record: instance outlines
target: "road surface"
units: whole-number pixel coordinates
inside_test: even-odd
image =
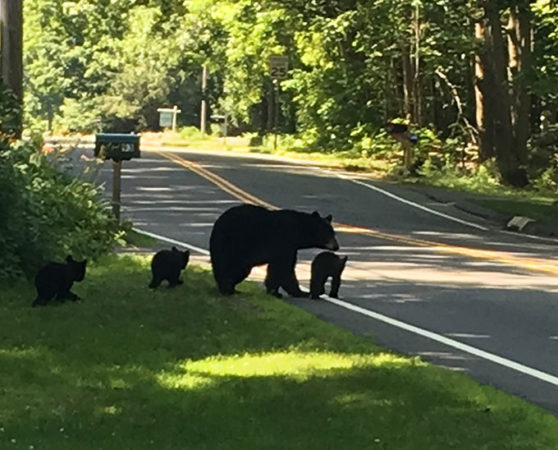
[[[289,302],[323,319],[373,339],[377,344],[401,353],[415,355],[438,365],[465,372],[475,379],[531,401],[558,415],[558,258],[556,242],[501,232],[496,225],[465,213],[447,204],[436,203],[416,190],[355,175],[262,155],[234,155],[229,153],[144,149],[141,159],[123,162],[122,176],[122,215],[132,220],[137,228],[204,250],[208,249],[209,236],[214,221],[226,209],[244,200],[279,208],[287,208],[333,215],[341,248],[338,253],[349,257],[340,292],[342,303],[285,298]],[[297,271],[301,284],[308,286],[309,263],[318,250],[300,251]],[[106,161],[97,179],[111,185],[111,163]]]

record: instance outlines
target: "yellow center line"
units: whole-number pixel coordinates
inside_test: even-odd
[[[431,248],[442,253],[453,254],[503,263],[511,266],[554,275],[558,275],[558,264],[546,262],[539,259],[519,257],[501,251],[477,249],[463,246],[453,245],[424,240],[402,235],[382,232],[369,228],[334,222],[335,232],[365,235],[396,242]],[[249,193],[218,175],[206,169],[199,164],[185,159],[167,151],[153,151],[156,153],[191,171],[208,180],[224,191],[243,202],[263,206],[269,209],[276,210],[281,209],[276,206],[270,204]]]

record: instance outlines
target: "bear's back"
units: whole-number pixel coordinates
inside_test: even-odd
[[[346,259],[339,256],[332,252],[325,251],[320,253],[316,256],[312,262],[311,267],[312,273],[317,272],[330,275],[338,273],[342,268]]]
[[[71,270],[69,266],[65,263],[50,262],[44,265],[37,273],[35,279],[35,285],[39,295],[51,296],[61,291],[65,287],[72,283]]]

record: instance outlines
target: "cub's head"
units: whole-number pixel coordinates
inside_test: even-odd
[[[84,279],[86,268],[87,260],[85,259],[82,261],[75,261],[70,254],[66,259],[67,264],[70,269],[72,276],[73,281],[81,281]]]
[[[180,257],[182,262],[181,267],[183,269],[186,267],[189,261],[190,254],[189,250],[181,251],[177,249],[177,248],[173,246],[172,251],[177,253]]]
[[[332,220],[332,216],[321,217],[317,211],[315,211],[311,214],[313,238],[313,246],[316,247],[335,251],[339,249],[339,245],[336,239],[334,230],[331,224]]]

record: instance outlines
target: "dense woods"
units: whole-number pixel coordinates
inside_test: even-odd
[[[373,158],[381,149],[381,138],[386,120],[404,119],[428,138],[423,159],[432,159],[436,165],[494,161],[503,182],[520,188],[536,180],[554,186],[558,180],[555,156],[558,145],[556,124],[558,107],[558,8],[554,0],[378,0],[374,1],[354,0],[187,0],[182,2],[166,0],[24,0],[25,117],[29,128],[63,131],[92,131],[100,129],[158,129],[157,107],[176,105],[182,110],[181,125],[198,125],[202,96],[209,101],[208,114],[229,114],[236,129],[266,135],[277,125],[282,133],[292,136],[291,145],[327,151],[354,149]],[[276,54],[289,56],[289,76],[275,86],[269,74],[268,57]],[[202,94],[201,75],[204,64],[209,74],[207,91]]]

